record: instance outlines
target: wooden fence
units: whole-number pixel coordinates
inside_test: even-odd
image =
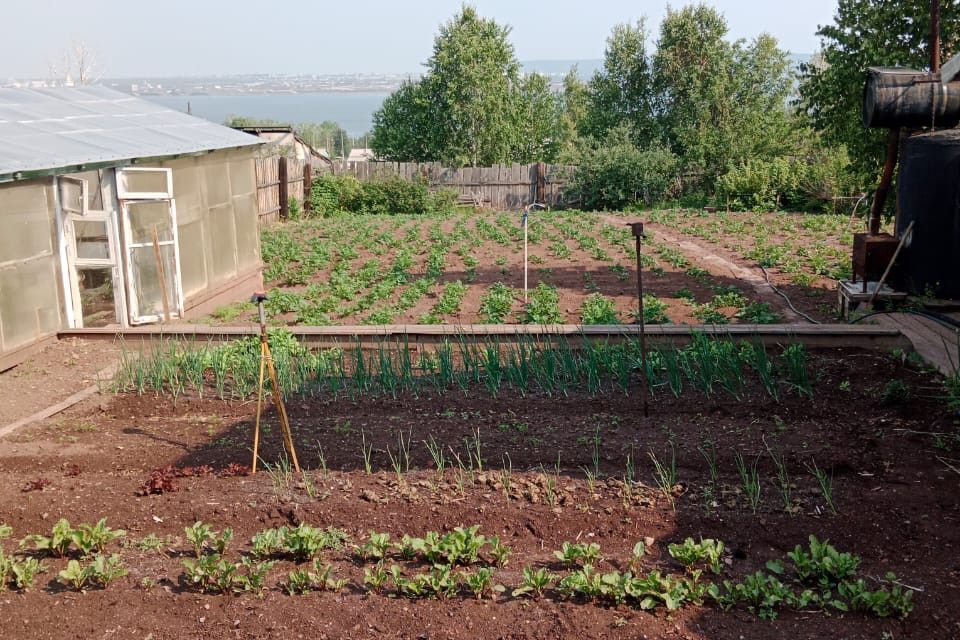
[[[287,217],[290,198],[296,198],[301,204],[305,204],[305,193],[308,194],[311,180],[312,168],[308,161],[280,156],[267,156],[255,158],[258,206],[261,224],[278,221]]]
[[[571,166],[540,163],[528,164],[497,165],[490,167],[445,168],[439,163],[401,163],[376,161],[350,163],[344,172],[353,175],[360,181],[397,176],[409,180],[419,177],[426,179],[432,186],[454,189],[460,193],[460,202],[505,210],[516,210],[534,202],[539,202],[555,208],[568,203],[564,200],[564,190],[572,175],[575,168]]]

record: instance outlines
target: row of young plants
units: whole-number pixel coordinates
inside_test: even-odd
[[[713,212],[679,209],[666,209],[644,212],[649,220],[664,225],[688,235],[716,243],[758,263],[765,268],[776,267],[791,277],[794,284],[808,287],[817,276],[839,279],[850,278],[849,254],[856,225],[851,226],[849,215],[816,215]]]
[[[790,344],[772,358],[765,345],[695,334],[687,347],[662,346],[649,352],[643,372],[639,338],[631,335],[618,342],[583,341],[576,348],[566,336],[536,337],[519,335],[513,343],[502,343],[496,336],[478,343],[461,340],[439,344],[433,351],[415,349],[405,342],[383,343],[367,353],[360,345],[311,353],[286,330],[270,330],[270,342],[282,389],[286,394],[349,396],[459,391],[466,393],[481,387],[494,397],[507,390],[523,395],[531,393],[560,394],[583,392],[593,396],[610,393],[632,393],[644,378],[651,392],[668,391],[678,397],[687,384],[710,396],[721,390],[737,400],[745,394],[751,378],[776,402],[786,390],[812,397],[812,384],[807,369],[807,354],[802,344]],[[247,398],[255,391],[259,373],[259,341],[252,336],[221,347],[197,347],[173,340],[149,353],[125,354],[112,384],[115,391],[171,395],[175,400],[188,389],[201,396],[211,392],[220,398]]]
[[[252,535],[249,551],[233,562],[226,557],[234,534],[229,526],[219,531],[201,520],[183,530],[195,557],[182,560],[182,582],[203,593],[263,593],[270,588],[270,572],[279,561],[296,563],[278,586],[293,596],[316,590],[342,591],[349,586],[372,592],[410,598],[451,598],[467,592],[480,599],[508,593],[512,598],[553,596],[587,602],[630,605],[647,611],[662,607],[672,612],[686,605],[714,604],[726,609],[742,605],[763,618],[774,618],[781,609],[859,611],[880,617],[906,617],[913,608],[912,591],[906,588],[889,572],[878,589],[872,589],[857,573],[861,559],[811,535],[808,547],[797,545],[785,558],[767,562],[766,569],[739,579],[705,580],[704,572],[721,576],[729,559],[722,540],[689,538],[667,546],[668,555],[682,567],[682,573],[642,568],[647,549],[645,541],[636,543],[628,560],[604,558],[598,543],[566,542],[552,554],[557,562],[523,566],[512,589],[497,581],[514,552],[497,537],[481,534],[479,525],[458,527],[444,534],[432,530],[419,537],[406,534],[394,541],[389,533],[372,531],[350,548],[350,553],[364,568],[363,584],[351,585],[349,579],[335,576],[333,564],[322,559],[324,551],[342,551],[350,538],[343,530],[307,525],[266,529]],[[110,529],[103,518],[97,524],[72,528],[67,520],[59,520],[49,536],[31,535],[21,541],[20,548],[33,546],[32,554],[62,558],[77,553],[57,575],[57,581],[80,592],[96,587],[105,588],[128,571],[117,553],[106,557],[102,552],[108,544],[126,535],[124,531]],[[32,555],[20,561],[0,550],[0,589],[10,584],[20,590],[29,590],[47,566]],[[149,535],[138,547],[160,549],[165,541]],[[602,563],[624,568],[602,571],[595,568]],[[12,534],[10,527],[0,526],[2,537]],[[562,575],[551,570],[557,564],[567,572]]]
[[[264,229],[262,241],[266,280],[274,285],[267,308],[269,315],[290,314],[298,324],[330,324],[368,312],[361,320],[367,323],[388,323],[433,289],[446,268],[446,253],[455,253],[463,259],[467,285],[476,278],[476,268],[481,264],[480,249],[489,241],[501,246],[518,246],[523,234],[513,214],[501,213],[494,215],[455,215],[452,232],[446,234],[440,227],[445,218],[400,216],[406,221],[396,233],[397,216],[335,216],[322,222],[311,220]],[[580,212],[550,212],[531,217],[527,230],[531,246],[542,242],[550,255],[562,260],[571,258],[570,241],[599,261],[610,262],[609,268],[621,281],[631,278],[631,270],[614,261],[613,253],[620,253],[632,262],[637,256],[630,230],[598,222],[594,215]],[[383,277],[387,270],[379,258],[390,252],[413,265],[413,255],[423,255],[422,276],[391,283],[392,278]],[[222,309],[215,315],[229,321],[253,309],[248,305],[236,305]],[[685,258],[671,249],[661,256],[669,265],[688,264]],[[656,275],[666,275],[651,255],[644,253],[644,267]],[[483,313],[485,322],[505,322],[509,313]],[[357,264],[358,247],[374,253],[378,258]],[[422,322],[433,323],[444,321],[435,308],[421,317]],[[556,307],[532,315],[542,318],[563,318]],[[705,321],[719,323],[731,320],[704,309]],[[502,284],[484,293],[493,301],[503,297]],[[311,281],[328,267],[331,275],[322,282]],[[355,306],[348,303],[363,294],[365,303]],[[542,264],[544,259],[534,252],[531,263]],[[518,316],[523,322],[534,322],[525,311]],[[587,280],[587,290],[596,295],[599,291]],[[422,225],[427,224],[427,243],[422,236]],[[591,308],[579,312],[589,320]],[[458,307],[446,318],[454,317]]]
[[[118,554],[106,555],[105,550],[108,544],[125,536],[126,531],[113,529],[106,525],[106,517],[93,524],[84,523],[74,527],[65,519],[60,519],[53,527],[50,535],[30,534],[19,542],[20,555],[10,554],[0,544],[0,592],[9,585],[24,592],[32,588],[38,576],[47,572],[49,567],[41,558],[48,557],[64,558],[71,555],[64,569],[60,570],[56,577],[56,581],[80,592],[92,587],[104,588],[117,578],[127,575],[128,570]],[[0,523],[0,541],[10,537],[13,532],[11,527]]]

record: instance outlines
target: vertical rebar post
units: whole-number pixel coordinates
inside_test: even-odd
[[[641,394],[644,418],[649,416],[648,397],[647,354],[645,334],[644,308],[643,299],[642,265],[641,252],[644,235],[644,227],[642,222],[628,223],[635,238],[637,259],[637,319],[640,329],[641,366],[642,370],[641,379]]]

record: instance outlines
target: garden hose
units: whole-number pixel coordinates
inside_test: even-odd
[[[821,324],[821,323],[805,313],[797,309],[792,303],[788,296],[777,288],[770,280],[767,272],[763,265],[758,263],[758,265],[763,273],[768,286],[772,288],[774,292],[781,296],[786,302],[790,309],[800,316],[804,318],[812,324]]]

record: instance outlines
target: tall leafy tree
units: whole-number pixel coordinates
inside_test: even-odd
[[[547,77],[537,73],[532,73],[525,76],[520,82],[518,93],[514,102],[516,117],[514,128],[516,135],[511,153],[511,160],[524,163],[553,159],[557,156],[563,143],[564,132],[562,128],[563,102],[561,97],[552,91]]]
[[[802,66],[799,89],[801,109],[827,144],[846,146],[860,173],[873,177],[884,158],[884,132],[864,128],[861,118],[862,92],[868,66],[900,66],[921,70],[929,67],[930,0],[839,0],[833,23],[820,27],[817,33],[821,39],[821,52],[808,64]],[[944,58],[957,52],[960,44],[960,2],[944,2],[941,9],[941,37]]]
[[[435,40],[432,57],[426,63],[427,69],[422,88],[433,107],[438,138],[443,142],[440,159],[455,165],[481,165],[492,164],[509,158],[514,132],[510,122],[515,88],[519,83],[519,64],[508,39],[510,28],[479,16],[472,6],[464,6],[460,13],[442,27]]]
[[[646,145],[657,133],[653,115],[652,71],[646,45],[648,33],[644,19],[632,24],[619,24],[614,27],[607,43],[602,70],[598,70],[590,80],[587,95],[587,107],[579,125],[582,134],[602,139],[610,130],[625,124],[632,128],[634,140]]]
[[[390,97],[375,115],[371,146],[382,157],[406,161],[439,161],[456,166],[479,166],[519,160],[553,160],[559,147],[559,103],[544,78],[534,75],[524,77],[509,40],[510,28],[479,16],[473,7],[465,5],[438,33],[424,75],[419,81],[406,84]]]
[[[426,94],[420,82],[405,81],[398,90],[387,97],[381,107],[373,114],[371,146],[378,157],[404,162],[434,160],[438,158],[435,154],[438,147],[438,134],[435,117],[436,110]]]
[[[732,43],[726,39],[728,28],[725,18],[713,8],[701,4],[668,11],[661,26],[658,45],[653,64],[656,118],[668,145],[682,159],[688,169],[699,169],[708,183],[728,168],[752,157],[768,157],[792,152],[787,142],[792,139],[792,123],[787,110],[787,101],[791,85],[788,58],[770,35],[762,35],[750,43],[739,41]]]

